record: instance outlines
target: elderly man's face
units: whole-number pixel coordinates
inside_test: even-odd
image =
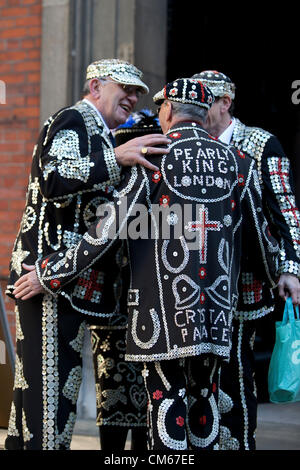
[[[140,96],[140,88],[133,86],[124,86],[110,79],[105,82],[100,84],[100,92],[97,101],[97,106],[109,128],[114,129],[119,125],[124,123],[132,112]]]
[[[229,110],[232,102],[230,97],[227,94],[221,97],[216,99],[209,110],[207,120],[203,125],[203,126],[209,133],[215,137],[219,137],[219,136],[228,125],[228,120],[230,117]]]
[[[214,128],[218,128],[219,125],[222,120],[222,115],[221,111],[222,105],[222,99],[218,100],[216,100],[212,105],[208,112],[206,123],[202,125],[208,132],[212,132]]]

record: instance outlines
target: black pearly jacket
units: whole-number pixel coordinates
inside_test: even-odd
[[[126,169],[120,186],[113,192],[112,201],[99,207],[98,221],[92,225],[79,243],[59,253],[55,253],[36,263],[37,275],[45,289],[54,295],[62,294],[72,302],[76,299],[84,309],[89,310],[89,302],[84,300],[83,280],[88,269],[110,270],[109,254],[122,239],[127,241],[131,276],[128,294],[128,322],[126,359],[136,361],[155,361],[204,354],[212,354],[224,359],[229,357],[231,346],[231,326],[238,299],[238,282],[242,258],[249,258],[258,274],[271,287],[275,286],[276,278],[278,246],[276,240],[272,237],[262,210],[261,193],[255,161],[244,154],[211,138],[199,125],[193,122],[182,122],[173,127],[167,134],[172,141],[169,154],[162,156],[159,172],[153,172],[139,166]],[[104,291],[98,306],[100,311],[104,311],[110,293]]]

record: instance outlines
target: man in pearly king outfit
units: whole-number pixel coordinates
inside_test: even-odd
[[[96,422],[99,430],[101,450],[116,452],[124,449],[129,431],[131,429],[130,449],[141,453],[146,448],[147,436],[147,397],[142,375],[143,364],[138,362],[130,362],[125,360],[127,320],[127,291],[130,278],[130,269],[126,247],[126,239],[119,250],[120,254],[122,289],[119,305],[119,314],[111,321],[90,325],[93,359],[95,375],[96,395],[96,409],[97,413]],[[116,146],[122,145],[129,140],[147,134],[162,133],[157,116],[150,109],[144,109],[140,111],[132,113],[127,120],[114,131]]]
[[[36,270],[22,277],[17,289],[20,296],[30,284],[30,297],[43,289],[51,295],[62,294],[70,298],[87,269],[104,261],[119,239],[127,239],[131,276],[128,294],[128,319],[126,360],[145,363],[143,374],[148,397],[149,448],[154,450],[219,449],[218,379],[220,364],[229,358],[231,347],[231,324],[238,297],[237,285],[240,269],[241,255],[255,260],[255,268],[271,287],[275,285],[278,245],[271,235],[262,208],[260,189],[255,162],[240,152],[213,139],[202,127],[213,101],[213,94],[199,80],[177,79],[154,96],[154,101],[160,105],[159,118],[163,132],[171,141],[168,152],[162,158],[159,170],[154,172],[139,165],[126,169],[122,183],[113,193],[113,200],[99,207],[99,219],[87,232],[77,246],[49,256],[45,267],[45,260],[38,260],[35,266]],[[41,286],[35,285],[38,277]]]
[[[280,245],[278,293],[284,299],[290,295],[295,305],[300,304],[300,253],[299,249],[300,237],[300,215],[296,206],[290,162],[276,136],[260,128],[247,126],[232,114],[235,95],[235,86],[229,77],[220,72],[207,70],[193,76],[209,86],[215,97],[215,102],[209,112],[205,128],[222,142],[233,145],[254,159],[257,164],[259,180],[262,190],[264,211],[268,219],[271,230]],[[230,363],[223,365],[221,376],[221,398],[220,402],[221,418],[221,449],[254,450],[257,410],[256,384],[255,383],[253,346],[258,319],[274,310],[274,297],[272,292],[262,279],[258,278],[249,266],[245,265],[241,277],[239,302],[237,310],[234,315],[233,346]]]
[[[125,121],[133,110],[141,93],[148,93],[149,89],[142,80],[142,72],[130,63],[116,59],[106,59],[89,64],[84,91],[84,99],[72,106],[62,109],[49,118],[44,125],[34,150],[25,210],[13,251],[10,268],[10,281],[6,292],[13,297],[14,285],[29,265],[55,251],[70,248],[81,240],[83,234],[94,220],[97,206],[110,198],[111,189],[120,182],[121,166],[141,163],[153,169],[157,167],[147,161],[141,151],[144,146],[150,147],[148,153],[158,154],[165,153],[166,138],[160,134],[141,137],[114,148],[110,131]],[[109,321],[118,313],[119,303],[120,254],[117,246],[109,258],[110,271],[105,273],[100,269],[87,269],[71,303],[61,296],[54,296],[46,292],[33,299],[16,298],[16,361],[14,391],[7,438],[5,445],[6,449],[69,449],[76,416],[76,402],[81,381],[81,354],[85,324],[90,322]],[[104,291],[106,295],[102,310],[98,310],[98,303]],[[82,300],[90,306],[86,308],[80,304]],[[42,267],[48,268],[45,260]],[[52,289],[57,284],[53,280]]]

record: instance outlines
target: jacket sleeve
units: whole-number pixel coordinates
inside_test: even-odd
[[[272,136],[267,143],[262,158],[262,173],[264,189],[264,199],[270,216],[271,230],[279,241],[280,245],[279,270],[280,274],[286,272],[300,277],[300,214],[296,204],[293,180],[289,159],[285,155],[281,145],[276,137]]]
[[[57,199],[71,195],[79,191],[86,191],[97,188],[102,189],[107,186],[118,184],[120,176],[120,171],[116,161],[114,150],[108,139],[105,139],[99,127],[99,135],[89,137],[85,123],[80,113],[76,110],[67,108],[56,114],[46,125],[43,138],[38,147],[39,157],[39,184],[42,195],[47,199]]]
[[[139,167],[132,167],[130,171],[126,170],[127,174],[125,178],[118,188],[114,190],[112,201],[99,206],[97,212],[98,219],[89,229],[78,244],[59,252],[54,253],[41,260],[37,260],[35,265],[37,274],[41,284],[45,290],[53,294],[58,294],[62,293],[66,286],[76,279],[91,266],[102,259],[112,246],[120,239],[126,239],[128,226],[135,205],[141,202],[145,202],[147,193],[147,178],[144,171]]]
[[[252,160],[246,184],[242,194],[242,211],[243,215],[242,236],[243,243],[242,254],[242,272],[252,272],[256,278],[264,281],[269,288],[274,288],[278,280],[278,264],[279,246],[276,240],[270,232],[269,225],[263,210],[262,196],[255,161]]]

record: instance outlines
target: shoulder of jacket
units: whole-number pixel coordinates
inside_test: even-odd
[[[53,114],[44,122],[43,126],[46,127],[52,126],[54,122],[61,121],[72,119],[81,118],[81,114],[78,109],[77,109],[73,106],[69,107],[66,107],[62,108]]]
[[[273,134],[259,127],[253,126],[247,126],[239,120],[240,119],[235,118],[236,122],[233,134],[234,134],[233,137],[242,137],[243,139],[247,138],[256,137],[260,137],[264,138],[268,140],[269,138],[273,136]]]
[[[259,158],[262,154],[267,143],[274,135],[267,131],[259,127],[255,127],[247,126],[237,119],[234,129],[231,141],[232,145],[246,153],[252,157]]]

